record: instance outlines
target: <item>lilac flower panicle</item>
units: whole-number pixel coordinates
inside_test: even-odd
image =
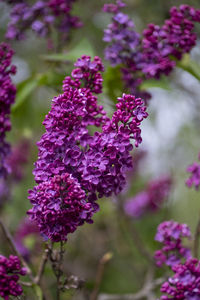
[[[6,161],[6,158],[10,151],[10,145],[6,142],[5,138],[6,136],[6,132],[10,131],[11,127],[10,118],[10,113],[11,105],[15,102],[16,88],[13,84],[11,79],[11,75],[15,74],[17,68],[13,65],[11,65],[11,60],[14,52],[7,43],[1,43],[0,46],[0,177],[6,177],[10,170],[8,165]]]
[[[20,275],[23,276],[26,274],[26,269],[22,267],[19,258],[16,256],[10,255],[7,259],[4,255],[0,255],[0,295],[3,299],[8,300],[9,300],[9,296],[11,295],[16,297],[21,295],[23,291],[21,286],[20,286],[18,282],[20,278]]]
[[[12,1],[6,0],[12,7],[10,17],[10,21],[7,29],[6,38],[11,40],[15,39],[20,40],[26,38],[26,31],[32,29],[35,33],[41,37],[50,37],[53,28],[57,30],[61,33],[63,41],[69,38],[69,34],[72,28],[79,28],[82,24],[78,17],[72,15],[71,12],[74,0],[39,0],[33,3],[31,1],[25,0],[21,2],[19,1]]]
[[[30,192],[29,198],[34,207],[28,212],[32,220],[36,220],[42,234],[55,241],[66,240],[68,234],[74,231],[85,222],[92,223],[92,216],[98,209],[96,199],[118,193],[123,189],[127,170],[132,167],[132,159],[130,152],[133,147],[130,141],[134,140],[137,147],[142,142],[140,126],[143,119],[147,117],[146,108],[142,100],[130,95],[125,95],[118,99],[117,109],[111,119],[107,117],[103,107],[97,104],[97,98],[95,94],[101,93],[102,87],[102,79],[101,74],[103,67],[101,60],[96,56],[92,62],[89,56],[83,55],[75,64],[75,68],[72,72],[72,77],[67,76],[63,82],[63,93],[53,99],[52,107],[44,121],[46,132],[38,143],[39,152],[34,172],[35,180],[38,185]],[[87,128],[92,125],[100,129],[92,135]]]
[[[120,10],[123,6],[116,4],[108,4],[104,6],[104,11],[113,14],[112,21],[104,32],[104,41],[109,44],[105,50],[105,58],[109,61],[112,66],[120,65],[121,67],[122,77],[126,87],[137,96],[144,97],[145,100],[149,100],[151,96],[148,92],[139,90],[141,83],[146,79],[152,78],[159,79],[163,75],[169,75],[176,65],[176,60],[181,60],[185,53],[189,53],[196,44],[197,37],[194,29],[195,23],[200,23],[200,11],[188,5],[182,5],[178,8],[172,7],[170,11],[170,18],[166,20],[163,26],[158,26],[154,24],[149,24],[141,36],[136,32],[132,21],[129,16],[121,12]]]
[[[163,300],[173,299],[176,300],[199,300],[200,298],[200,262],[196,259],[192,258],[185,260],[187,261],[183,264],[178,264],[173,266],[172,269],[174,273],[174,275],[167,280],[167,281],[162,284],[161,291],[161,292],[166,294],[162,295],[160,299]]]
[[[171,190],[172,185],[172,181],[171,177],[167,176],[163,176],[163,178],[156,180],[150,181],[146,189],[135,196],[126,201],[124,205],[124,210],[126,214],[133,218],[138,218],[142,216],[147,212],[150,211],[154,211],[158,210],[164,201],[164,200],[168,198]]]
[[[187,172],[191,173],[190,177],[186,180],[186,183],[188,187],[190,187],[194,186],[196,190],[197,188],[198,190],[200,183],[200,163],[196,162],[195,161],[192,165],[188,166],[187,171]],[[199,155],[199,160],[200,158],[200,153]]]
[[[189,227],[185,224],[181,224],[174,221],[165,221],[158,226],[157,232],[155,238],[155,240],[161,243],[162,243],[163,247],[155,252],[155,256],[154,256],[156,263],[157,266],[160,267],[164,264],[165,264],[172,267],[183,260],[185,260],[191,257],[191,253],[190,249],[184,246],[182,242],[183,238],[191,239],[191,235]]]

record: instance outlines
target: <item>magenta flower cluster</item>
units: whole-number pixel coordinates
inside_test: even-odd
[[[113,14],[112,22],[104,32],[104,41],[110,44],[105,48],[105,58],[110,61],[112,66],[122,65],[121,69],[125,83],[132,93],[141,95],[140,86],[144,79],[152,78],[159,79],[162,74],[167,75],[173,70],[176,64],[176,60],[180,60],[184,53],[188,53],[196,44],[197,37],[194,28],[195,23],[200,21],[200,11],[193,8],[188,5],[182,5],[178,8],[172,7],[170,11],[170,18],[166,20],[163,26],[149,24],[141,36],[136,32],[132,20],[125,14],[120,11],[124,5],[122,1],[117,1],[117,3],[103,6],[105,11]],[[150,98],[150,94],[143,92],[146,99]]]
[[[173,299],[174,300],[199,300],[200,298],[200,262],[196,259],[192,258],[187,260],[184,264],[178,264],[173,266],[172,269],[174,273],[174,275],[168,279],[169,280],[163,283],[161,288],[161,292],[166,293],[166,295],[162,295],[160,299],[163,300]]]
[[[200,185],[200,163],[196,162],[195,161],[192,165],[188,166],[187,171],[187,172],[191,173],[190,177],[186,180],[186,183],[188,187],[190,187],[194,186],[196,190],[197,189],[198,189]],[[198,158],[200,159],[200,153]]]
[[[20,259],[16,256],[10,255],[8,259],[2,255],[0,255],[0,295],[3,299],[8,300],[9,300],[9,296],[11,295],[16,297],[21,295],[23,291],[22,292],[22,287],[20,286],[18,282],[20,278],[20,276],[18,275],[24,276],[26,273],[26,269],[21,267]]]
[[[6,0],[12,7],[10,17],[10,22],[7,29],[6,38],[11,40],[15,39],[20,40],[26,38],[26,31],[31,29],[41,37],[50,36],[55,29],[62,34],[62,40],[66,40],[69,36],[71,29],[80,27],[82,24],[79,19],[71,14],[72,6],[75,0],[39,0],[33,3],[27,0],[19,1],[12,1]]]
[[[147,188],[143,191],[137,194],[132,198],[131,198],[125,202],[124,206],[124,210],[127,215],[133,218],[138,218],[143,216],[146,212],[150,211],[154,211],[158,210],[161,206],[165,199],[167,199],[170,193],[172,185],[172,181],[171,177],[167,176],[163,177],[158,180],[154,180],[149,182]]]
[[[17,68],[13,65],[11,65],[11,60],[13,55],[13,51],[7,43],[1,43],[0,46],[0,178],[3,177],[4,179],[9,172],[9,167],[6,161],[7,156],[10,151],[10,145],[5,141],[6,133],[11,130],[10,113],[11,106],[14,102],[16,93],[16,88],[13,84],[11,79],[11,75],[15,74]]]
[[[133,147],[130,140],[135,140],[136,147],[142,142],[140,126],[143,119],[147,117],[146,108],[142,100],[130,95],[125,95],[118,99],[117,109],[111,119],[107,117],[103,107],[98,105],[96,94],[101,93],[102,87],[102,78],[100,72],[104,70],[101,61],[97,56],[92,62],[89,56],[83,56],[74,64],[77,68],[72,71],[72,77],[66,77],[63,83],[63,93],[53,99],[52,107],[44,122],[46,132],[38,143],[39,153],[34,172],[35,180],[38,184],[30,193],[29,198],[34,207],[27,213],[38,223],[41,232],[47,237],[55,241],[66,240],[68,233],[73,232],[85,222],[91,223],[93,214],[98,210],[97,199],[106,196],[119,193],[125,185],[126,171],[132,167],[132,159],[130,152]],[[89,131],[91,125],[100,129],[92,135]]]
[[[184,246],[183,243],[183,238],[190,239],[191,235],[189,227],[185,224],[181,224],[177,222],[173,221],[165,221],[158,226],[157,232],[155,238],[155,240],[161,243],[162,243],[163,247],[155,252],[155,256],[154,256],[156,263],[157,266],[160,267],[165,264],[171,267],[191,257],[191,253],[190,249]]]

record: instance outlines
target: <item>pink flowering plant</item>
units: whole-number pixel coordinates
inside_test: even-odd
[[[168,3],[161,7],[154,1],[141,0],[142,12],[136,3],[117,1],[97,3],[68,0],[48,0],[24,1],[0,0],[0,19],[2,26],[0,33],[0,239],[0,298],[7,300],[17,299],[38,300],[110,300],[147,299],[200,300],[200,267],[199,252],[200,226],[198,196],[200,181],[200,162],[194,162],[200,147],[198,140],[200,63],[199,40],[200,6],[188,0],[186,4],[174,3],[173,7]]]

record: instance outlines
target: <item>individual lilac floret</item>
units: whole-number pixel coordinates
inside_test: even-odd
[[[11,19],[7,29],[6,38],[13,40],[14,39],[20,40],[26,38],[26,31],[31,29],[41,37],[50,37],[52,33],[52,29],[56,30],[61,33],[62,40],[65,40],[69,38],[69,34],[72,28],[77,28],[83,25],[76,16],[72,16],[71,12],[73,4],[76,0],[39,0],[33,3],[29,0],[19,1],[12,1],[6,0],[12,7],[10,17]]]
[[[13,84],[11,79],[11,75],[15,74],[16,70],[15,66],[11,65],[11,60],[14,52],[7,43],[1,43],[0,46],[0,177],[4,177],[10,172],[9,167],[6,161],[6,158],[10,151],[10,146],[5,140],[6,134],[11,128],[10,117],[10,113],[11,105],[15,102],[16,88]]]
[[[127,201],[124,205],[124,207],[125,213],[133,218],[138,218],[144,215],[146,212],[151,211],[155,211],[159,209],[164,201],[168,198],[171,190],[172,185],[172,181],[171,177],[167,176],[164,177],[158,180],[150,181],[146,189]]]
[[[119,193],[125,185],[126,171],[132,167],[132,159],[130,152],[133,147],[130,140],[135,140],[136,147],[142,142],[140,126],[143,119],[147,117],[146,108],[142,100],[131,95],[124,95],[118,99],[117,109],[111,119],[107,117],[103,107],[98,105],[96,94],[101,93],[102,79],[100,72],[104,69],[101,61],[97,56],[92,62],[88,56],[82,56],[75,64],[76,68],[72,73],[72,78],[67,76],[63,83],[63,93],[53,99],[52,107],[44,122],[46,132],[38,143],[39,153],[34,172],[35,180],[38,184],[30,193],[30,200],[34,207],[28,212],[38,224],[42,233],[55,241],[67,239],[68,233],[75,231],[78,226],[82,225],[85,221],[91,223],[92,215],[99,209],[95,201],[101,197]],[[54,194],[55,187],[53,183],[56,177],[62,184],[65,174],[73,182],[72,186],[80,191],[66,207],[62,205],[65,192]],[[93,135],[89,132],[89,126],[94,126]],[[68,185],[63,183],[67,190]],[[72,204],[77,201],[77,206]]]
[[[197,259],[191,258],[190,258],[183,264],[178,264],[172,267],[172,269],[174,273],[174,275],[168,279],[169,280],[163,283],[161,288],[161,292],[167,294],[161,296],[160,300],[195,300],[199,300],[200,298],[200,263]]]
[[[9,296],[16,296],[14,297],[20,296],[23,292],[22,288],[19,284],[18,282],[20,278],[20,276],[18,275],[24,276],[26,273],[26,269],[21,267],[20,259],[16,256],[10,255],[8,259],[2,255],[0,255],[0,295],[3,299],[8,300],[9,300]]]
[[[191,175],[186,181],[187,186],[190,187],[194,186],[196,190],[197,188],[198,190],[200,183],[200,163],[196,162],[195,162],[187,168],[187,172],[191,173]],[[199,155],[199,160],[200,158],[200,153]]]
[[[161,249],[162,250],[157,250],[154,257],[156,261],[156,266],[160,267],[164,264],[171,266],[171,267],[180,262],[191,257],[191,253],[190,249],[184,246],[182,242],[183,238],[191,239],[191,235],[189,227],[185,224],[181,224],[177,222],[173,221],[165,221],[158,226],[157,232],[155,238],[156,241],[158,241],[164,245]]]

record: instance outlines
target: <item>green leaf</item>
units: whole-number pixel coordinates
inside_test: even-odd
[[[196,79],[200,81],[200,65],[196,62],[190,59],[190,55],[189,54],[185,54],[182,60],[181,61],[177,61],[177,67],[178,67],[186,71],[196,78]]]
[[[90,42],[86,39],[82,39],[72,50],[66,53],[60,53],[47,55],[43,55],[41,56],[44,60],[52,62],[56,62],[71,61],[75,61],[85,53],[90,56],[93,57],[95,56],[94,50]]]
[[[166,90],[170,90],[170,84],[166,77],[163,76],[163,77],[158,80],[154,79],[150,79],[145,81],[140,85],[140,89],[143,90],[145,90],[151,88],[160,88]]]
[[[17,85],[17,91],[15,104],[12,107],[12,112],[15,112],[29,97],[35,89],[39,86],[46,84],[47,80],[48,80],[47,75],[47,74],[43,73],[45,74],[40,74],[36,76],[32,76]]]
[[[107,68],[105,73],[104,74],[104,81],[105,91],[111,99],[116,103],[117,97],[121,96],[123,88],[122,82],[120,68],[122,67],[118,66],[116,67],[109,67]]]
[[[42,292],[41,288],[37,285],[34,285],[33,287],[35,291],[36,295],[38,299],[38,300],[42,300],[43,298]]]

